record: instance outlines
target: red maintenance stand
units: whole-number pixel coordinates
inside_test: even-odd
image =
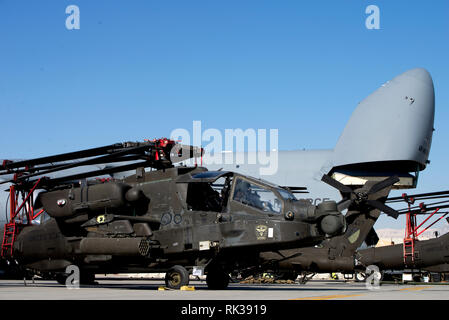
[[[43,209],[38,212],[34,212],[33,204],[34,200],[33,194],[42,179],[38,179],[36,183],[29,188],[23,186],[19,184],[14,184],[10,186],[9,193],[9,209],[10,211],[9,220],[4,227],[4,232],[1,250],[1,257],[13,256],[13,247],[17,235],[25,226],[33,224],[33,221],[38,218],[43,211]],[[15,175],[14,180],[18,179]]]
[[[415,250],[415,245],[416,241],[419,241],[419,236],[447,215],[449,213],[446,213],[437,219],[432,223],[426,227],[421,230],[420,229],[427,221],[437,213],[441,209],[438,207],[432,208],[433,212],[423,221],[418,225],[417,220],[417,214],[424,214],[429,210],[424,203],[419,203],[419,210],[412,210],[412,206],[415,201],[415,197],[408,197],[406,193],[401,195],[403,199],[408,205],[408,210],[406,213],[406,226],[404,239],[403,244],[403,253],[404,265],[412,267],[416,264],[415,263],[419,258],[419,252]]]

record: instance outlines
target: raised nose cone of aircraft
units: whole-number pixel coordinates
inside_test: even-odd
[[[430,150],[433,130],[435,109],[434,104],[434,89],[432,79],[428,71],[422,68],[416,68],[403,73],[384,84],[361,102],[353,113],[348,123],[338,141],[334,151],[334,167],[357,163],[364,164],[371,163],[391,169],[395,168],[403,172],[410,172],[418,169],[423,170],[426,166]]]
[[[432,87],[432,91],[433,89],[433,82],[429,72],[426,69],[422,68],[415,68],[403,73],[395,78],[395,80],[402,81],[401,79],[404,78],[413,78],[411,79],[422,81],[423,84]]]

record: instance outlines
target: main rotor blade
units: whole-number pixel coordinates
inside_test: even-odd
[[[74,180],[80,180],[91,177],[95,177],[114,173],[127,171],[135,169],[142,167],[149,166],[147,161],[140,162],[134,163],[113,167],[87,172],[56,178],[44,180],[41,184],[41,187],[45,189],[58,185],[62,183],[68,183]],[[31,181],[32,184],[35,181]]]
[[[38,158],[19,161],[8,163],[4,166],[0,165],[2,170],[8,169],[21,168],[19,167],[29,166],[29,167],[47,163],[58,162],[77,159],[79,158],[90,157],[106,154],[116,149],[123,148],[123,144],[121,143],[114,144],[96,148],[87,149],[79,151],[66,153],[57,155]]]
[[[424,215],[430,214],[428,213],[431,211],[433,211],[437,209],[444,209],[449,208],[449,205],[439,205],[437,206],[429,206],[424,209],[426,210],[419,209],[415,209],[410,211],[411,214]],[[399,214],[406,214],[409,212],[408,208],[398,210]],[[438,214],[442,212],[440,211],[439,211]]]
[[[378,209],[388,215],[394,218],[396,220],[399,215],[399,213],[397,211],[390,207],[377,200],[366,200],[366,203],[371,206]]]
[[[42,171],[39,171],[35,173],[20,176],[17,180],[24,180],[33,177],[48,174],[53,172],[65,170],[81,166],[96,164],[101,163],[105,163],[110,160],[112,160],[124,155],[132,153],[137,153],[145,151],[149,146],[139,146],[137,147],[133,147],[120,151],[106,155],[81,161],[65,164],[61,166],[56,166],[53,168]],[[4,182],[15,182],[15,180],[13,179]]]
[[[433,192],[429,193],[415,194],[407,194],[408,199],[409,198],[414,198],[416,202],[416,200],[425,200],[429,199],[438,198],[441,196],[441,198],[449,196],[449,190],[445,191]],[[404,201],[404,198],[401,196],[397,197],[392,197],[387,199],[387,202],[391,202],[396,201],[394,202]]]
[[[388,178],[373,185],[367,194],[373,194],[383,189],[393,185],[401,180],[396,176],[393,176]]]
[[[345,185],[330,177],[329,175],[325,174],[324,174],[321,180],[326,183],[343,193],[352,193],[353,191],[351,188]]]

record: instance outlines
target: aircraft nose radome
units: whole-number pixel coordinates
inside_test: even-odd
[[[419,164],[421,170],[426,167],[431,145],[434,120],[435,106],[433,81],[428,71],[423,68],[414,68],[399,75],[387,82],[359,103],[340,137],[334,150],[334,166],[338,166],[356,163],[395,161]]]
[[[425,84],[432,87],[433,89],[433,81],[430,74],[426,69],[422,68],[416,68],[407,71],[398,76],[395,80],[404,80],[412,78],[410,79],[418,80],[424,84]]]

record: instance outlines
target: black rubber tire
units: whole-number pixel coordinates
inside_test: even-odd
[[[362,272],[355,272],[354,275],[355,282],[365,282],[367,277],[368,276],[364,273]]]
[[[221,267],[217,265],[213,265],[208,268],[207,273],[206,282],[208,286],[209,289],[214,290],[223,290],[227,288],[229,284],[229,274],[223,271]]]
[[[189,272],[183,267],[179,265],[175,265],[167,271],[165,279],[166,288],[167,287],[171,289],[179,289],[183,286],[187,286],[189,282]]]

